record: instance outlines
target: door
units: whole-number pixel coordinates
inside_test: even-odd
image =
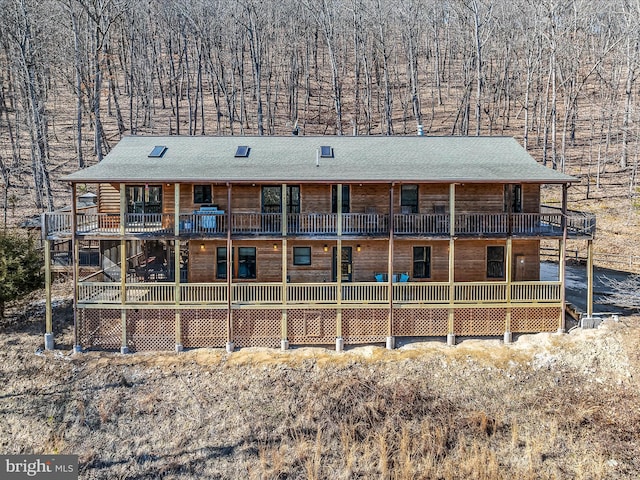
[[[126,189],[127,213],[143,214],[162,213],[162,186],[158,185],[128,185]]]
[[[352,282],[352,247],[348,247],[342,247],[342,253],[341,258],[342,266],[341,264],[342,269],[341,282]],[[337,256],[336,258],[337,247],[333,247],[332,262],[332,281],[335,282],[337,281]]]
[[[281,230],[280,215],[283,211],[282,192],[282,186],[262,186],[261,210],[263,215],[262,229],[263,227],[263,233],[279,233]],[[300,186],[288,185],[286,203],[288,215],[296,214],[300,214]],[[289,223],[293,232],[297,231],[296,226]]]

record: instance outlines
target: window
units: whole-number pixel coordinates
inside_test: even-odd
[[[431,276],[430,268],[431,252],[431,246],[413,246],[413,278],[430,278]]]
[[[250,152],[250,147],[248,146],[238,146],[236,152],[234,156],[237,157],[248,157]]]
[[[333,148],[330,146],[322,146],[320,147],[321,151],[321,155],[320,153],[321,158],[333,158],[334,156]]]
[[[167,148],[166,146],[155,146],[148,156],[150,158],[161,158],[164,154],[166,152]]]
[[[523,210],[522,205],[522,185],[518,184],[512,185],[504,185],[504,211],[507,212],[518,213],[522,213]],[[511,209],[509,209],[509,202],[511,202]]]
[[[221,279],[227,279],[227,247],[218,247],[216,253],[216,278]]]
[[[350,213],[350,189],[349,185],[342,185],[342,213]],[[337,195],[338,191],[337,189],[337,185],[332,185],[331,194],[331,213],[337,213]]]
[[[412,213],[418,213],[418,185],[401,185],[401,209],[403,213],[407,209]]]
[[[487,278],[496,278],[501,279],[505,277],[504,258],[504,246],[487,246]]]
[[[256,247],[238,247],[238,278],[247,279],[256,279]]]
[[[162,213],[162,185],[127,185],[125,190],[127,205],[127,213],[139,213],[143,214],[158,213]]]
[[[293,247],[293,265],[311,265],[311,247]]]
[[[262,213],[282,213],[282,203],[281,199],[282,195],[282,186],[262,186]],[[300,187],[293,185],[291,186],[287,185],[287,213],[300,213]]]
[[[211,185],[194,185],[193,190],[193,201],[195,204],[212,203],[212,192]]]

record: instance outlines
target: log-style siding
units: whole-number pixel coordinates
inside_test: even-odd
[[[456,213],[480,212],[485,213],[502,213],[504,209],[504,184],[466,184],[456,186]],[[351,184],[350,189],[350,212],[389,214],[389,184]],[[300,189],[301,213],[329,213],[331,209],[331,185],[308,185],[302,184]],[[418,193],[419,213],[434,213],[436,209],[444,208],[445,213],[449,213],[449,184],[420,184]],[[261,211],[261,185],[234,185],[232,189],[232,210],[237,213],[257,213]],[[100,184],[98,189],[99,195],[99,211],[105,213],[119,213],[119,184]],[[523,202],[523,213],[534,213],[539,211],[540,199],[540,186],[536,184],[523,184],[522,188]],[[194,204],[193,185],[184,183],[180,188],[180,213],[191,213],[203,204]],[[227,210],[227,185],[212,185],[212,204],[223,210]],[[163,184],[163,213],[174,213],[174,184]],[[394,213],[401,213],[401,184],[394,187]]]
[[[507,279],[487,279],[487,246],[504,246],[505,256],[507,255],[506,240],[458,240],[455,244],[455,282],[499,281]],[[539,269],[540,263],[538,250],[539,246],[539,240],[513,240],[512,245],[512,261],[515,261],[516,257],[521,257],[524,264],[523,277],[518,280],[534,281],[539,279]],[[512,279],[515,279],[516,266],[513,262]]]
[[[438,241],[402,240],[394,242],[394,273],[408,273],[411,282],[448,282],[448,261],[449,241]],[[291,283],[331,282],[332,278],[332,256],[336,241],[311,241],[298,240],[287,242],[287,274]],[[387,273],[388,244],[386,240],[375,240],[353,241],[342,241],[343,248],[352,248],[352,282],[373,282],[377,273]],[[455,282],[487,281],[487,246],[504,246],[506,256],[506,241],[470,240],[458,240],[455,244]],[[238,247],[256,247],[256,263],[257,279],[248,281],[265,282],[280,282],[282,266],[281,251],[282,245],[280,241],[233,241],[236,256]],[[204,282],[223,281],[216,279],[216,247],[226,247],[225,241],[191,241],[189,247],[189,282]],[[512,280],[538,281],[539,277],[539,242],[535,240],[514,240],[512,250]],[[427,246],[431,248],[431,278],[413,278],[413,246]],[[311,265],[293,265],[293,247],[311,247]],[[521,261],[520,271],[516,263],[516,259]],[[518,271],[522,278],[515,278]],[[323,251],[327,244],[327,252]]]
[[[104,183],[98,185],[98,211],[102,213],[108,213],[117,214],[120,210],[120,199],[119,184],[108,184]]]
[[[523,213],[538,213],[540,210],[540,185],[536,184],[522,184],[523,206]]]

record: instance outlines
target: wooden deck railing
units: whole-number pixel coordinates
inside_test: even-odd
[[[505,236],[510,232],[514,235],[549,236],[562,236],[562,213],[559,208],[542,206],[540,213],[517,213],[510,215],[503,213],[460,213],[455,216],[455,235],[494,235]],[[449,214],[394,214],[393,218],[395,235],[430,235],[445,236],[449,234]],[[337,214],[329,213],[287,214],[287,231],[289,235],[337,235]],[[240,213],[232,214],[231,229],[233,234],[278,235],[282,231],[281,213]],[[180,233],[188,236],[199,235],[224,235],[227,231],[227,216],[222,214],[198,212],[179,215]],[[344,235],[387,235],[389,231],[389,215],[373,213],[345,213],[342,219],[342,230]],[[125,214],[125,234],[172,234],[174,229],[175,215],[167,213],[143,214]],[[112,213],[96,213],[95,208],[77,213],[77,233],[82,235],[97,234],[116,235],[120,233],[120,215]],[[595,230],[595,216],[588,213],[569,211],[566,216],[567,227],[569,236],[593,237]],[[71,212],[49,212],[44,215],[44,236],[51,237],[69,236],[71,232]]]
[[[239,234],[277,234],[281,232],[281,213],[236,213],[232,215],[232,233]]]
[[[476,282],[471,282],[467,283],[456,283],[454,286],[454,303],[474,303],[497,302],[502,302],[506,301],[507,286],[505,282],[496,283]]]
[[[373,213],[347,213],[343,215],[343,221],[342,228],[343,234],[350,235],[350,234],[361,235],[361,234],[368,235],[384,234],[389,232],[389,215]]]
[[[445,214],[394,214],[394,232],[401,235],[406,234],[441,235],[449,235],[449,215]]]
[[[112,304],[117,304],[121,303],[121,291],[119,283],[107,282],[84,282],[78,284],[78,289],[77,294],[79,303]]]
[[[394,302],[405,303],[449,303],[449,284],[440,282],[439,283],[431,282],[421,282],[419,283],[393,283],[393,290]]]
[[[71,233],[71,214],[67,212],[51,212],[43,214],[43,236],[54,237],[60,235],[65,235]]]
[[[463,235],[488,234],[489,235],[506,235],[508,230],[507,227],[508,214],[493,214],[471,213],[463,213],[455,215],[455,233]]]
[[[174,285],[170,283],[136,283],[125,285],[127,303],[148,304],[157,304],[174,303]]]
[[[180,297],[181,303],[190,304],[227,304],[227,285],[223,283],[190,283],[180,285]]]
[[[180,234],[193,235],[193,234],[212,235],[222,235],[226,234],[227,228],[227,218],[225,214],[205,213],[192,213],[188,214],[179,214],[179,227]]]
[[[596,227],[596,219],[595,215],[590,213],[571,210],[568,210],[566,214],[568,236],[594,238]],[[541,205],[541,213],[555,215],[559,215],[555,224],[559,228],[561,228],[562,213],[560,208],[545,205]]]
[[[175,216],[173,214],[161,213],[148,213],[144,214],[138,213],[127,213],[125,216],[125,233],[131,234],[146,233],[173,233]]]
[[[287,284],[287,303],[294,303],[307,304],[312,303],[335,303],[337,299],[337,283],[308,283],[306,284]]]
[[[337,214],[309,213],[303,214],[287,214],[287,232],[291,234],[308,234],[313,235],[336,234],[337,230]]]
[[[282,295],[282,287],[280,283],[238,283],[232,285],[232,298],[234,303],[249,304],[277,304],[281,303]]]
[[[515,282],[511,284],[511,298],[513,302],[559,302],[561,298],[561,282]]]
[[[393,283],[393,302],[407,304],[449,304],[449,284],[444,282]],[[487,303],[505,303],[507,299],[507,282],[454,283],[454,304]],[[236,283],[232,285],[232,304],[252,305],[277,304],[282,303],[282,284],[275,283]],[[129,283],[125,285],[127,304],[174,304],[175,283],[167,282],[152,283]],[[287,284],[287,304],[332,304],[337,302],[337,283],[309,283],[305,284]],[[511,286],[511,299],[513,303],[547,303],[560,301],[561,282],[513,282]],[[347,304],[386,304],[389,300],[387,282],[342,283],[342,303]],[[194,305],[227,304],[227,285],[223,283],[195,283],[180,285],[181,304]],[[115,282],[81,282],[78,286],[78,302],[88,304],[121,304],[120,284]]]
[[[522,235],[543,236],[547,235],[556,236],[562,235],[561,219],[563,215],[556,213],[545,213],[541,214],[535,213],[520,213],[512,215],[511,219],[512,225],[512,234],[517,235]]]
[[[389,300],[388,291],[388,284],[376,282],[368,282],[364,283],[348,283],[342,284],[342,299],[343,303],[387,303]]]

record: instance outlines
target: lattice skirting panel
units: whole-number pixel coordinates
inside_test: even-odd
[[[175,347],[175,311],[171,309],[140,309],[141,310],[127,310],[127,345],[131,351],[148,351],[173,350]]]
[[[235,345],[239,347],[250,347],[254,346],[265,347],[276,347],[280,346],[281,334],[281,324],[282,314],[280,310],[273,310],[248,309],[244,310],[234,310],[232,313],[232,323],[233,333],[232,338]]]
[[[393,336],[446,336],[448,331],[448,309],[424,309],[408,308],[406,309],[395,309],[393,315]]]
[[[181,331],[182,335],[181,339],[183,347],[187,348],[208,347],[225,347],[227,336],[226,332],[227,310],[195,309],[181,310]]]
[[[386,309],[344,309],[342,312],[342,333],[344,344],[362,344],[380,342],[384,342],[388,333],[388,321],[389,311]]]
[[[476,309],[456,309],[454,312],[454,334],[461,336],[470,336],[501,335],[505,332],[506,326],[506,309],[502,308],[478,308]]]
[[[337,311],[334,309],[293,309],[288,311],[287,321],[288,337],[290,344],[335,344]]]
[[[561,307],[528,308],[524,307],[522,308],[513,308],[511,315],[511,331],[518,333],[551,332],[557,331],[560,325]]]
[[[109,350],[119,350],[121,345],[121,315],[119,309],[83,309],[78,309],[78,321],[79,341],[82,348],[86,349]]]

